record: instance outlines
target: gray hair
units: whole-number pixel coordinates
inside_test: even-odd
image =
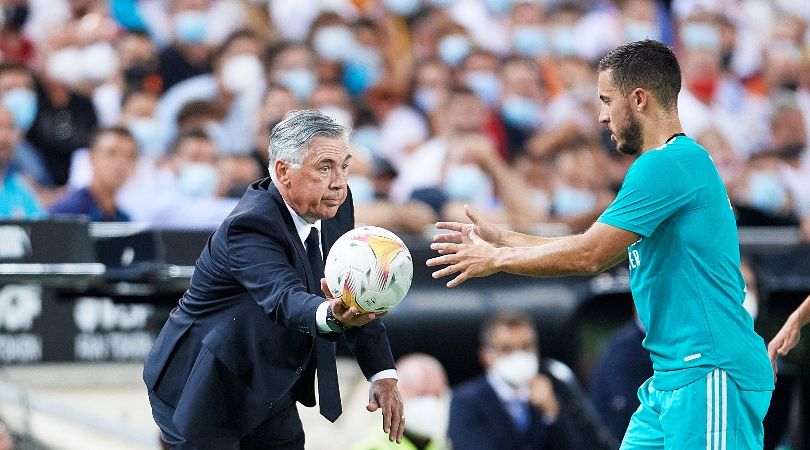
[[[299,168],[308,153],[311,140],[317,137],[340,138],[348,142],[349,130],[331,117],[316,110],[288,111],[280,122],[273,127],[269,139],[269,172],[274,182],[276,181],[274,170],[275,162],[279,160],[291,165],[295,169]]]

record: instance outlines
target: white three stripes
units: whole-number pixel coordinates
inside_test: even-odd
[[[727,376],[726,372],[720,369],[716,369],[707,375],[707,406],[706,413],[707,421],[706,444],[706,450],[726,450],[727,438]]]

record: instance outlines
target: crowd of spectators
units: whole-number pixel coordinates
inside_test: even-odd
[[[267,173],[267,138],[272,127],[288,109],[316,108],[353,127],[351,185],[359,221],[403,232],[418,232],[438,219],[462,219],[464,203],[474,205],[489,219],[528,232],[541,224],[562,223],[575,232],[587,227],[612,199],[632,158],[616,153],[605,129],[598,125],[595,62],[608,50],[626,41],[648,38],[659,39],[674,47],[682,64],[683,87],[678,103],[685,132],[704,144],[718,165],[741,225],[801,225],[805,237],[810,237],[810,161],[807,150],[810,110],[810,5],[788,0],[600,0],[249,0],[5,0],[0,7],[0,108],[12,114],[14,151],[0,163],[7,187],[0,196],[8,205],[28,189],[37,203],[1,208],[5,217],[34,217],[66,211],[64,197],[86,188],[92,197],[93,170],[117,170],[94,161],[91,145],[98,130],[126,129],[137,142],[138,157],[128,178],[118,169],[114,213],[91,217],[95,220],[126,219],[175,226],[211,226],[226,216],[248,184]]]

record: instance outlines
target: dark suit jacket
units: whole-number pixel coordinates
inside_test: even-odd
[[[210,237],[198,260],[188,289],[172,312],[146,359],[143,374],[146,385],[155,395],[174,408],[173,423],[188,443],[208,448],[227,448],[261,424],[281,398],[287,393],[307,407],[315,404],[313,385],[315,363],[309,364],[316,338],[337,340],[338,334],[319,334],[315,316],[316,309],[323,301],[319,281],[312,276],[305,251],[281,195],[268,178],[250,186],[234,210]],[[343,334],[366,377],[395,366],[383,324],[376,320],[364,326],[347,330]],[[325,255],[340,235],[354,227],[353,207],[350,195],[333,218],[322,222],[321,235]]]
[[[454,390],[451,402],[448,435],[454,449],[465,450],[536,450],[565,449],[569,448],[559,429],[558,424],[549,425],[545,424],[538,409],[531,408],[531,422],[526,432],[522,433],[516,428],[508,411],[484,375],[457,386]]]

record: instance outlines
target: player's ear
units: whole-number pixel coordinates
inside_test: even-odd
[[[636,88],[632,94],[632,100],[635,107],[637,111],[641,111],[645,107],[648,100],[648,92],[641,88]]]

